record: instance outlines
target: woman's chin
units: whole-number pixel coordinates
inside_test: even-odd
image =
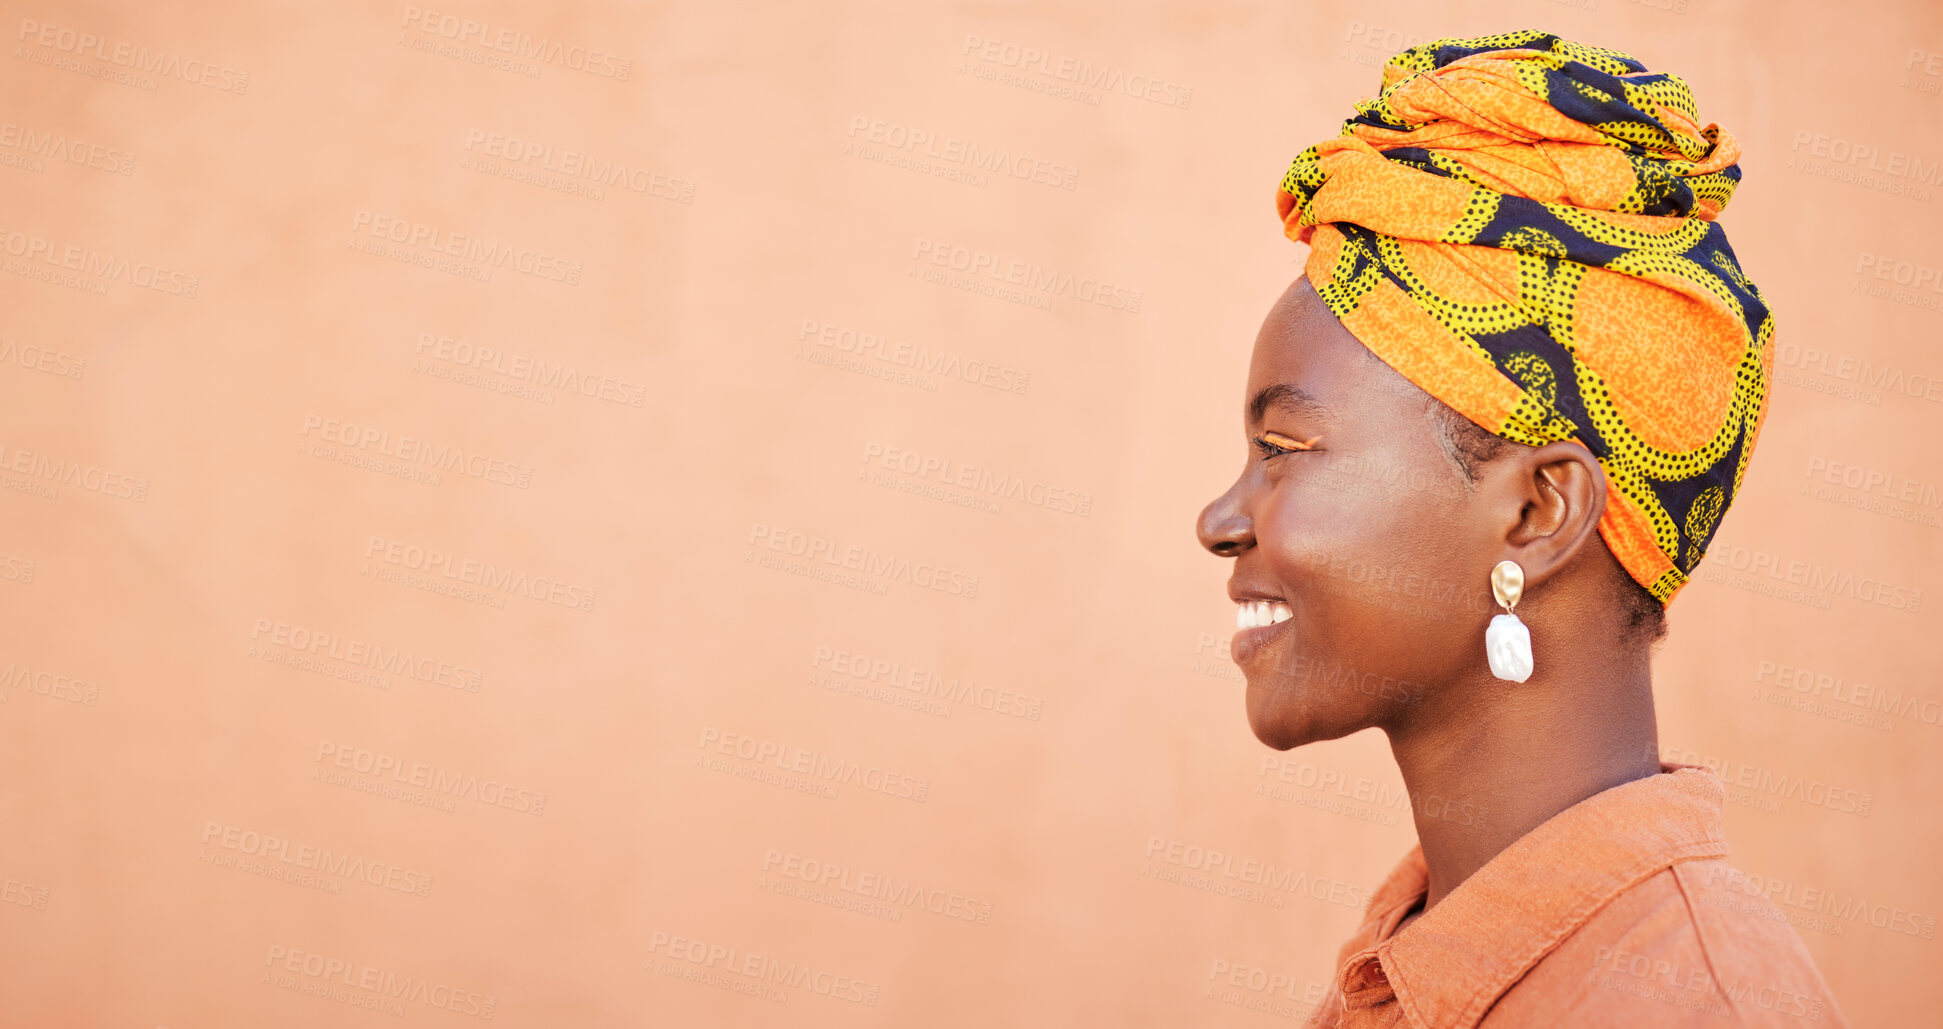
[[[1278,750],[1287,750],[1310,743],[1339,738],[1350,734],[1366,726],[1354,722],[1355,712],[1336,712],[1343,717],[1330,719],[1327,712],[1313,712],[1289,686],[1258,685],[1251,679],[1246,691],[1246,709],[1250,728],[1261,743]]]
[[[1277,750],[1289,750],[1310,740],[1305,718],[1298,705],[1289,697],[1271,688],[1258,687],[1251,681],[1247,689],[1246,709],[1251,730],[1260,742]]]

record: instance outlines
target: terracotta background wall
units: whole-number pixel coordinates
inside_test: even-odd
[[[1254,330],[1302,257],[1273,220],[1272,190],[1297,150],[1334,132],[1391,52],[1421,39],[1533,26],[1624,50],[1691,80],[1707,118],[1743,140],[1745,180],[1723,223],[1780,314],[1778,380],[1760,450],[1700,577],[1676,602],[1656,675],[1666,756],[1723,768],[1735,864],[1768,885],[1858,1025],[1906,1024],[1941,1006],[1938,776],[1943,377],[1943,13],[1930,3],[1528,2],[1508,4],[1354,3],[516,6],[27,3],[10,11],[0,71],[0,513],[0,959],[6,1024],[154,1027],[384,1025],[1286,1025],[1309,1010],[1370,888],[1415,838],[1393,763],[1376,732],[1280,755],[1252,739],[1228,659],[1227,567],[1195,544],[1193,519],[1240,467],[1239,398]],[[1280,883],[1242,885],[1247,862],[1271,864]]]

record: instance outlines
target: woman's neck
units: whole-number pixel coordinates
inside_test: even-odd
[[[1423,710],[1387,732],[1410,798],[1429,880],[1425,912],[1507,847],[1556,814],[1604,790],[1660,772],[1648,647],[1559,646],[1539,651],[1539,674],[1519,685],[1489,677],[1434,692]]]

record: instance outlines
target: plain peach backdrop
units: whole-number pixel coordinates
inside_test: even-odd
[[[1677,598],[1655,675],[1665,753],[1725,769],[1732,862],[1767,885],[1857,1025],[1907,1025],[1941,1008],[1937,685],[1943,293],[1943,11],[1927,3],[1529,0],[1513,3],[903,4],[319,5],[27,3],[9,13],[0,110],[0,612],[0,1021],[19,1026],[658,1025],[1284,1025],[1306,1013],[1366,895],[1415,837],[1380,733],[1277,754],[1253,740],[1227,657],[1226,566],[1197,547],[1194,517],[1240,468],[1239,395],[1256,326],[1305,253],[1281,235],[1271,197],[1292,156],[1336,131],[1393,51],[1424,39],[1540,27],[1679,73],[1746,151],[1724,226],[1779,315],[1777,379],[1760,448],[1699,578]],[[1249,862],[1273,866],[1278,883],[1234,890]]]

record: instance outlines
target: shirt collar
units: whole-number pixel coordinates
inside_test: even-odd
[[[1372,895],[1368,920],[1379,925],[1375,943],[1351,957],[1340,971],[1339,986],[1345,1009],[1372,1005],[1395,997],[1414,1025],[1440,1028],[1473,1026],[1507,988],[1619,893],[1680,860],[1727,856],[1722,809],[1726,793],[1716,773],[1708,767],[1661,761],[1662,772],[1605,790],[1555,815],[1499,853],[1396,936],[1396,925],[1427,891],[1427,874],[1420,843],[1409,852]]]

